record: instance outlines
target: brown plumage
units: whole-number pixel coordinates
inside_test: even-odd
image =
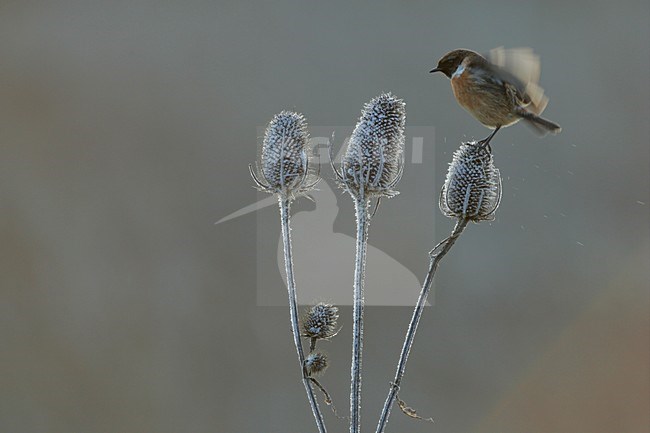
[[[501,127],[509,126],[523,119],[541,133],[559,133],[561,129],[559,125],[539,116],[546,107],[548,100],[544,95],[543,89],[538,85],[540,65],[538,57],[528,47],[508,50],[498,48],[491,51],[490,60],[473,51],[464,49],[453,50],[442,57],[435,68],[429,72],[441,72],[450,78],[453,92],[459,104],[484,125],[494,131],[480,143],[486,146]]]

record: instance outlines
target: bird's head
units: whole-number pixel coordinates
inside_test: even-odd
[[[438,62],[436,68],[432,69],[429,73],[443,72],[449,79],[461,63],[467,58],[471,60],[475,58],[482,59],[481,55],[473,51],[464,49],[459,49],[448,52]]]

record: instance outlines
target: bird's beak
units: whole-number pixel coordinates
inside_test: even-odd
[[[441,69],[439,68],[435,68],[431,70],[430,73],[441,72]]]

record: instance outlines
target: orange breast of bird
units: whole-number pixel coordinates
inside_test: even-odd
[[[460,74],[456,73],[451,77],[451,84],[454,95],[460,105],[472,113],[478,108],[477,105],[479,102],[476,97],[474,89],[473,90],[474,85],[470,77],[469,69],[465,68]]]
[[[507,126],[518,121],[519,117],[515,115],[513,98],[506,93],[502,85],[497,82],[486,80],[479,74],[474,72],[469,68],[462,68],[455,72],[450,79],[454,95],[460,105],[484,125],[490,128],[494,128],[497,126]]]

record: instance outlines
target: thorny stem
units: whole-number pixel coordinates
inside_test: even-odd
[[[414,339],[421,316],[423,312],[427,297],[430,291],[435,274],[441,260],[452,247],[467,225],[470,220],[463,218],[458,220],[450,236],[438,244],[430,253],[430,263],[428,272],[415,307],[411,321],[410,321],[398,362],[395,376],[390,386],[389,392],[386,400],[377,426],[376,433],[383,433],[389,417],[391,408],[397,395],[405,369],[406,364]]]
[[[363,310],[364,306],[363,287],[366,259],[367,240],[369,220],[368,212],[369,202],[364,196],[362,187],[358,197],[355,197],[355,204],[357,228],[355,268],[354,281],[353,304],[353,338],[351,372],[350,411],[350,433],[359,433],[360,429],[361,381],[362,351],[363,339]]]
[[[326,433],[327,431],[324,423],[323,416],[318,405],[311,383],[304,370],[304,364],[305,360],[299,328],[296,287],[293,269],[292,253],[290,231],[290,199],[278,196],[280,210],[285,264],[292,331],[302,374],[302,379],[307,395],[318,429],[320,433]]]

